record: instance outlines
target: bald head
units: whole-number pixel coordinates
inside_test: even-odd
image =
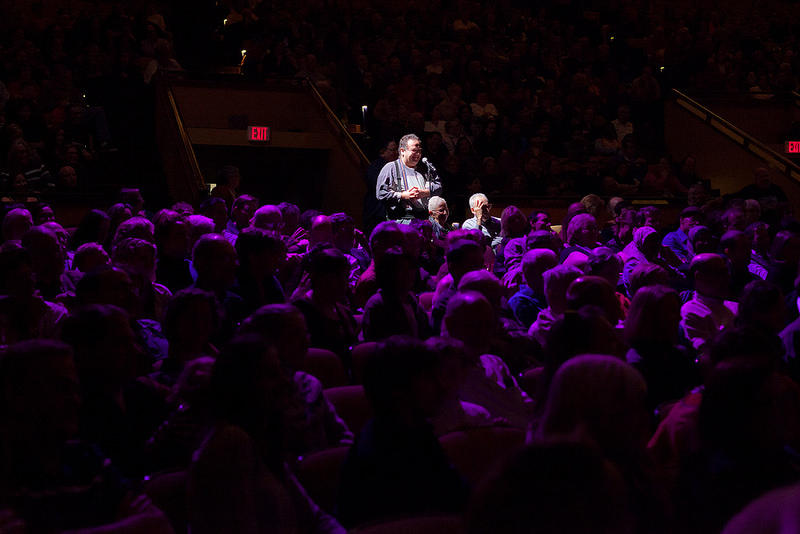
[[[458,285],[459,292],[476,291],[485,297],[492,306],[496,317],[498,317],[501,310],[502,298],[504,291],[503,286],[497,277],[492,273],[484,269],[467,272],[461,279]]]
[[[274,205],[265,205],[256,210],[250,222],[251,226],[254,227],[272,231],[280,231],[282,220],[282,215],[278,207]]]
[[[34,226],[31,214],[26,208],[15,208],[8,212],[3,221],[2,228],[2,236],[4,241],[13,240],[21,240],[24,235]]]
[[[690,270],[693,275],[695,290],[701,295],[713,298],[722,299],[728,296],[729,272],[727,264],[724,258],[717,254],[709,253],[704,253],[696,256],[692,259],[690,266]]]

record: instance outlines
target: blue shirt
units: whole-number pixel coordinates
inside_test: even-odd
[[[672,250],[681,261],[688,262],[692,259],[692,255],[688,247],[689,240],[688,235],[679,228],[675,231],[669,233],[662,239],[662,245]]]
[[[517,320],[524,325],[525,329],[529,329],[538,316],[539,312],[548,306],[547,305],[544,297],[537,295],[528,285],[519,285],[519,291],[510,298],[508,303]]]

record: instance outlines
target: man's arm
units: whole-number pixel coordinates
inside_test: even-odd
[[[398,205],[403,200],[407,200],[419,198],[419,191],[416,187],[411,189],[400,192],[395,191],[393,187],[396,179],[395,166],[395,162],[390,162],[385,165],[379,174],[376,187],[376,198],[388,206],[391,207]]]

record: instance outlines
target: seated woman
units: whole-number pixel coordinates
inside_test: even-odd
[[[276,352],[260,336],[244,336],[231,341],[214,364],[211,380],[211,395],[218,418],[216,425],[197,452],[189,473],[188,508],[191,531],[199,533],[302,532],[344,534],[344,529],[332,518],[320,510],[310,499],[284,463],[283,441],[283,411],[288,402],[289,383],[281,371]]]
[[[387,340],[366,362],[364,372],[364,389],[376,414],[358,436],[345,461],[341,474],[337,505],[338,515],[343,524],[351,526],[382,518],[429,513],[461,513],[466,503],[467,490],[461,477],[450,464],[427,419],[437,413],[444,399],[445,391],[439,384],[440,356],[418,340],[405,336],[396,336]]]
[[[346,304],[348,295],[350,267],[349,262],[340,251],[331,246],[321,245],[316,247],[310,252],[308,265],[311,287],[304,295],[292,302],[304,315],[309,333],[311,347],[332,350],[349,366],[350,353],[349,349],[357,340],[357,324],[349,308]]]
[[[641,373],[647,385],[647,394],[645,401],[648,409],[653,410],[664,402],[683,398],[692,388],[700,383],[700,375],[684,347],[678,345],[681,301],[677,293],[666,286],[654,285],[643,287],[637,291],[632,302],[630,312],[625,324],[625,341],[630,347],[626,355],[626,360]]]
[[[586,265],[591,250],[598,246],[599,231],[597,225],[595,217],[586,213],[582,213],[573,217],[569,222],[566,238],[567,242],[566,248],[561,251],[560,259],[560,263],[567,265],[572,265],[582,268]]]
[[[389,250],[376,263],[376,275],[379,288],[378,292],[370,298],[365,306],[362,324],[364,341],[379,341],[394,335],[408,335],[425,340],[430,334],[428,316],[412,292],[416,277],[417,263],[413,257],[398,248]]]

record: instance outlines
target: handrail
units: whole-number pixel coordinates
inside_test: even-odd
[[[172,87],[168,80],[162,77],[161,82],[167,98],[167,103],[171,112],[170,115],[174,121],[174,125],[177,129],[189,167],[191,171],[191,178],[193,178],[196,194],[205,186],[205,181],[196,158],[195,153],[188,135],[184,126],[182,120],[174,95]]]
[[[800,183],[800,166],[753,137],[678,90],[672,89],[676,104],[703,121],[712,128],[723,134],[731,140],[768,164],[786,177]]]
[[[348,146],[354,152],[359,164],[364,165],[369,165],[369,160],[360,147],[352,137],[349,132],[326,102],[312,80],[306,77],[304,80],[310,86],[315,97],[318,103],[322,105],[329,119],[333,121],[337,130],[343,135]]]

